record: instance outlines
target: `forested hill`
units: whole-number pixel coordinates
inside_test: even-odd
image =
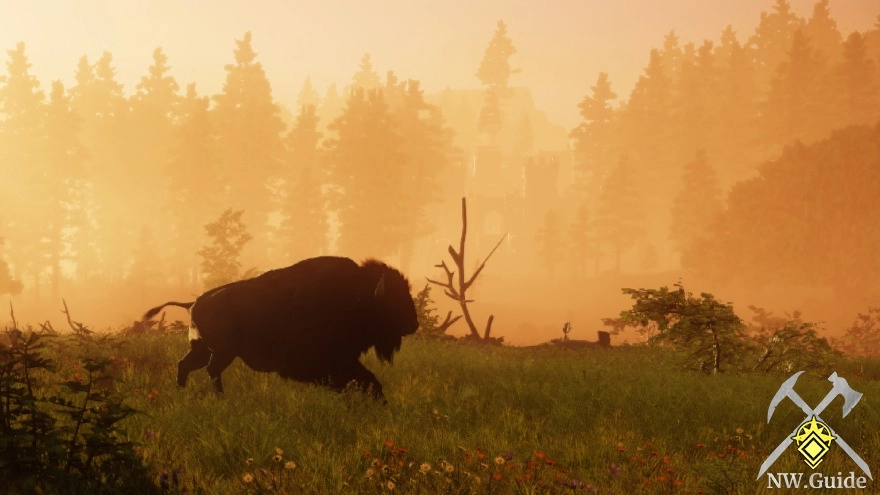
[[[500,277],[522,280],[559,280],[558,291],[572,291],[606,273],[656,272],[681,268],[681,253],[698,253],[705,232],[714,232],[711,249],[728,268],[748,264],[739,274],[857,290],[876,269],[866,254],[877,246],[874,231],[862,219],[876,213],[877,205],[851,192],[875,184],[866,128],[831,133],[855,125],[875,126],[880,119],[880,24],[863,32],[842,32],[825,0],[818,1],[808,17],[795,14],[788,0],[773,0],[749,33],[719,26],[716,40],[683,40],[672,30],[643,56],[643,74],[632,88],[620,88],[604,72],[584,84],[583,98],[570,104],[580,110],[582,121],[572,130],[556,126],[518,81],[517,49],[531,40],[511,38],[503,21],[485,28],[488,38],[471,87],[426,93],[416,73],[411,79],[374,68],[371,54],[364,54],[351,79],[317,89],[307,78],[285,119],[258,54],[267,37],[249,31],[233,41],[221,91],[204,95],[196,85],[170,76],[174,47],[157,47],[138,85],[125,89],[118,81],[112,52],[72,59],[73,85],[34,77],[25,41],[8,48],[0,86],[0,178],[10,186],[0,197],[0,294],[12,292],[54,316],[62,295],[70,294],[85,307],[112,308],[124,320],[169,291],[188,295],[204,289],[206,280],[239,278],[248,268],[267,269],[319,254],[381,257],[419,275],[430,272],[459,230],[458,201],[464,194],[473,199],[469,240],[475,253],[486,252],[502,233],[510,234],[492,264]],[[209,273],[206,226],[237,217],[244,242],[226,255],[224,274]],[[708,277],[725,278],[711,260],[688,255],[684,266]],[[832,176],[837,182],[825,187],[819,162],[858,174]],[[873,209],[852,220],[859,208]],[[103,322],[87,312],[83,320]]]

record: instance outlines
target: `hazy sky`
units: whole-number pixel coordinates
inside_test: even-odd
[[[110,51],[127,95],[133,93],[136,82],[146,73],[154,47],[163,46],[179,84],[195,82],[203,95],[219,91],[225,74],[222,66],[231,62],[234,40],[250,29],[254,45],[279,102],[291,107],[305,77],[310,76],[321,93],[329,83],[348,84],[363,53],[369,52],[380,75],[393,69],[399,77],[420,79],[427,93],[448,87],[478,88],[475,72],[498,19],[504,19],[518,52],[510,61],[523,72],[513,77],[512,84],[531,87],[539,107],[547,110],[553,120],[568,128],[578,123],[577,105],[602,70],[609,73],[614,91],[626,98],[646,61],[649,49],[661,45],[664,35],[674,28],[683,42],[717,38],[724,27],[730,23],[743,41],[752,33],[762,10],[772,10],[773,0],[549,0],[541,3],[531,0],[381,0],[372,2],[333,0],[298,1],[262,0],[251,2],[227,0],[197,1],[167,0],[44,1],[0,0],[0,48],[7,50],[23,40],[35,74],[45,89],[56,78],[71,86],[77,59],[86,54],[93,63],[105,49]],[[880,13],[878,0],[831,0],[832,14],[844,34],[873,27]],[[814,0],[791,0],[797,14],[809,17]]]

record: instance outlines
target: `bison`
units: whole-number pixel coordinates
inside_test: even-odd
[[[221,374],[237,356],[255,371],[277,372],[283,378],[321,384],[340,391],[352,382],[384,401],[382,386],[374,374],[360,363],[360,355],[373,347],[380,360],[390,363],[401,345],[403,336],[414,333],[419,325],[409,282],[401,272],[377,260],[369,259],[359,265],[347,257],[318,257],[301,261],[291,266],[270,271],[256,277],[227,284],[207,291],[189,303],[167,302],[146,312],[143,318],[148,321],[168,305],[189,309],[191,320],[189,335],[191,349],[178,363],[177,385],[184,387],[190,372],[206,366],[216,392],[223,393]]]

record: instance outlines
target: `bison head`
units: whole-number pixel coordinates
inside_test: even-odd
[[[394,354],[400,348],[403,336],[415,333],[419,325],[415,306],[410,292],[411,288],[409,282],[403,274],[397,270],[375,260],[368,260],[361,265],[370,281],[373,285],[373,302],[377,316],[377,326],[374,332],[374,344],[377,357],[385,362],[391,362]]]

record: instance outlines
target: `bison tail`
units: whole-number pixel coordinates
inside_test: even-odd
[[[143,315],[142,320],[146,321],[151,319],[157,314],[166,306],[177,306],[185,309],[189,309],[196,301],[185,303],[170,301],[149,310]]]

